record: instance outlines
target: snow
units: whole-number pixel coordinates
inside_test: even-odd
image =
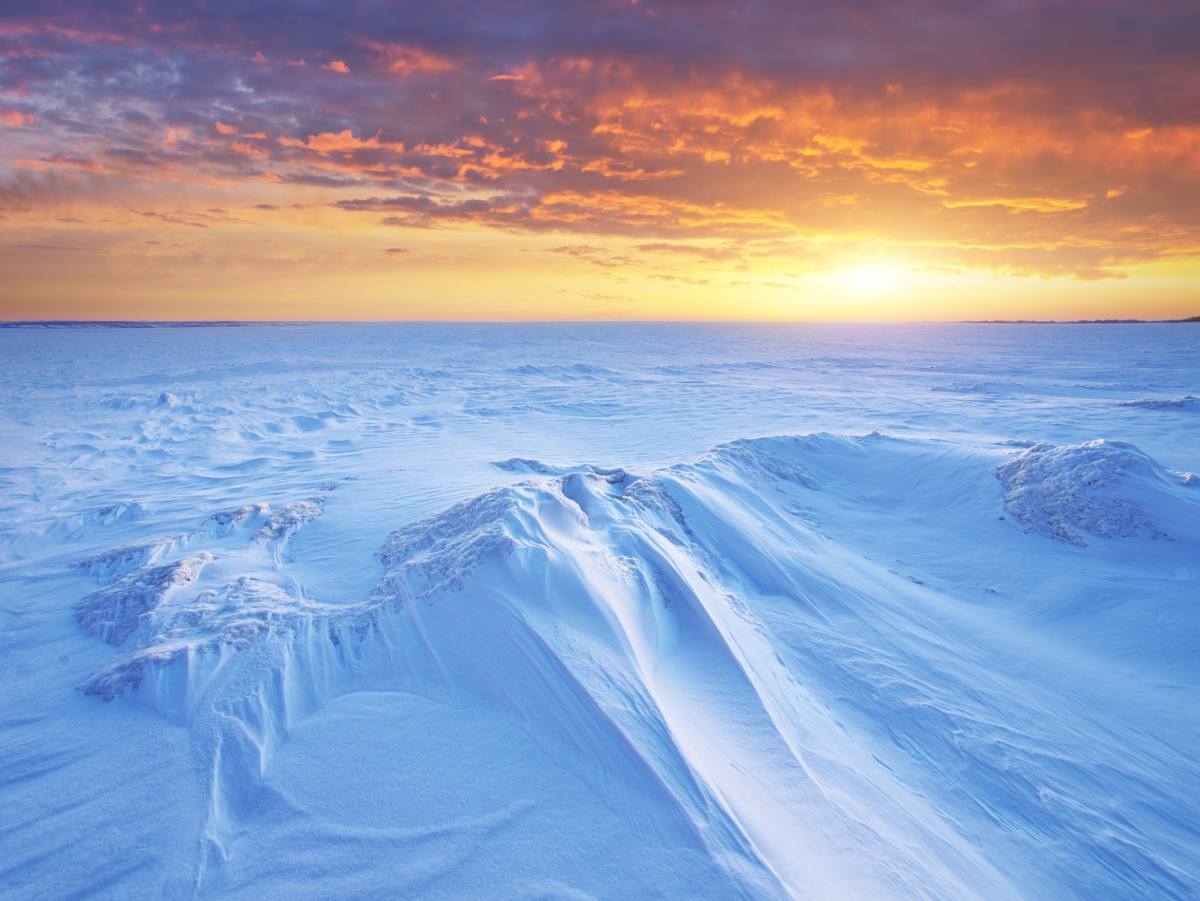
[[[82,627],[91,634],[115,646],[124,644],[147,616],[157,610],[172,591],[194,581],[205,564],[212,561],[210,553],[190,556],[176,562],[159,566],[140,568],[121,576],[113,583],[88,595],[76,607],[76,615]]]
[[[1004,487],[1004,508],[1035,531],[1065,542],[1082,546],[1086,544],[1078,530],[1105,538],[1147,537],[1161,540],[1172,536],[1160,523],[1177,520],[1183,530],[1200,525],[1192,499],[1178,491],[1179,486],[1191,486],[1196,481],[1192,473],[1171,474],[1131,443],[1099,439],[1067,447],[1039,443],[996,468],[996,474]]]
[[[0,332],[4,350],[0,643],[0,895],[230,897],[1191,897],[1200,887],[1199,762],[1197,579],[1200,575],[1200,489],[1190,421],[1123,402],[1131,395],[1189,396],[1200,379],[1200,346],[1187,326],[332,326]]]
[[[1166,410],[1195,410],[1200,409],[1200,398],[1190,395],[1171,398],[1141,398],[1133,400],[1120,401],[1119,405],[1124,406]]]

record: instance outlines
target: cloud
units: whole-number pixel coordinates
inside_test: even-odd
[[[24,251],[37,252],[66,253],[93,252],[101,252],[75,245],[28,243],[12,243],[3,245],[7,248]]]
[[[443,73],[454,69],[458,66],[455,61],[417,46],[400,43],[390,43],[366,42],[366,46],[380,58],[380,67],[390,73],[405,76],[409,76],[418,73]]]
[[[1146,261],[1200,255],[1200,83],[1193,60],[1200,16],[1192,2],[1070,4],[1043,0],[979,7],[946,0],[828,4],[584,0],[569,4],[464,1],[452,17],[436,6],[348,2],[287,19],[232,0],[98,4],[49,0],[11,16],[0,33],[3,151],[10,187],[0,200],[11,214],[36,209],[29,186],[10,181],[18,171],[90,173],[134,185],[174,185],[179,192],[240,193],[242,207],[302,190],[347,217],[411,228],[477,228],[564,235],[558,248],[599,247],[590,262],[631,256],[712,268],[760,264],[768,241],[811,240],[842,248],[882,244],[927,263],[1094,278]],[[612,238],[629,239],[621,251],[603,247]]]
[[[585,244],[575,244],[547,248],[548,252],[571,256],[594,264],[604,268],[621,268],[630,265],[633,261],[628,255],[616,254],[606,248]]]
[[[192,210],[178,209],[166,211],[154,210],[133,210],[132,212],[144,219],[153,219],[167,224],[206,229],[214,225],[235,223],[244,225],[247,221],[231,215],[225,210],[218,208],[211,208],[206,210]]]
[[[367,149],[389,149],[401,153],[405,150],[402,142],[389,143],[380,141],[379,133],[370,138],[364,139],[356,137],[350,129],[345,129],[339,132],[325,132],[309,135],[304,140],[284,137],[279,140],[280,146],[306,149],[322,154],[355,151]]]
[[[652,242],[637,245],[636,249],[643,253],[676,255],[715,262],[741,260],[742,252],[735,246],[726,245],[718,246],[704,246],[669,242]]]

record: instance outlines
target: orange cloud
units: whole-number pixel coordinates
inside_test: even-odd
[[[367,230],[390,226],[421,227],[431,234],[457,228],[503,232],[502,241],[557,235],[552,251],[612,270],[643,265],[677,285],[692,283],[660,266],[762,268],[784,282],[792,274],[845,265],[859,255],[901,258],[914,267],[1095,278],[1119,276],[1140,264],[1200,256],[1200,222],[1193,199],[1200,190],[1200,128],[1190,116],[1106,101],[1067,103],[1065,86],[1020,68],[948,84],[889,71],[886,78],[809,78],[800,65],[756,68],[738,55],[700,68],[641,59],[638,52],[549,53],[518,60],[511,50],[443,56],[417,44],[343,37],[325,44],[354,60],[355,79],[330,79],[299,71],[268,64],[261,35],[228,50],[228,59],[255,92],[214,94],[210,107],[226,117],[194,133],[172,122],[191,121],[191,108],[147,125],[145,111],[169,103],[148,83],[141,96],[122,99],[130,116],[106,118],[87,131],[69,130],[52,121],[11,134],[8,164],[14,171],[143,189],[172,179],[200,193],[234,194],[242,205],[308,203],[294,218]],[[318,46],[294,44],[331,73],[352,74],[347,60],[323,58]],[[35,121],[27,112],[6,110],[0,123],[20,128]],[[412,33],[440,48],[438,35]]]
[[[261,146],[242,141],[243,142],[232,142],[229,146],[232,151],[241,155],[258,159],[267,159],[269,156],[268,152]]]
[[[306,149],[322,154],[349,152],[366,149],[389,149],[399,153],[404,152],[404,144],[399,142],[393,143],[381,141],[378,134],[368,139],[361,139],[356,136],[348,129],[339,132],[326,132],[310,135],[305,140],[283,137],[278,142],[285,147]]]
[[[382,68],[391,73],[408,76],[417,73],[438,73],[451,71],[457,67],[456,61],[425,50],[417,46],[398,43],[365,42],[367,47],[382,58]]]

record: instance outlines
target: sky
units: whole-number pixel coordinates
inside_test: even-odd
[[[70,2],[0,3],[0,319],[701,319],[856,320],[1175,317],[1200,314],[1200,5],[1193,0],[847,0],[841,3],[683,0],[449,0],[445,2]]]

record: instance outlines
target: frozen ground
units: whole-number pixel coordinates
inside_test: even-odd
[[[7,897],[686,897],[1187,898],[1200,890],[1200,465],[1200,326],[347,326],[0,331],[0,895]]]

